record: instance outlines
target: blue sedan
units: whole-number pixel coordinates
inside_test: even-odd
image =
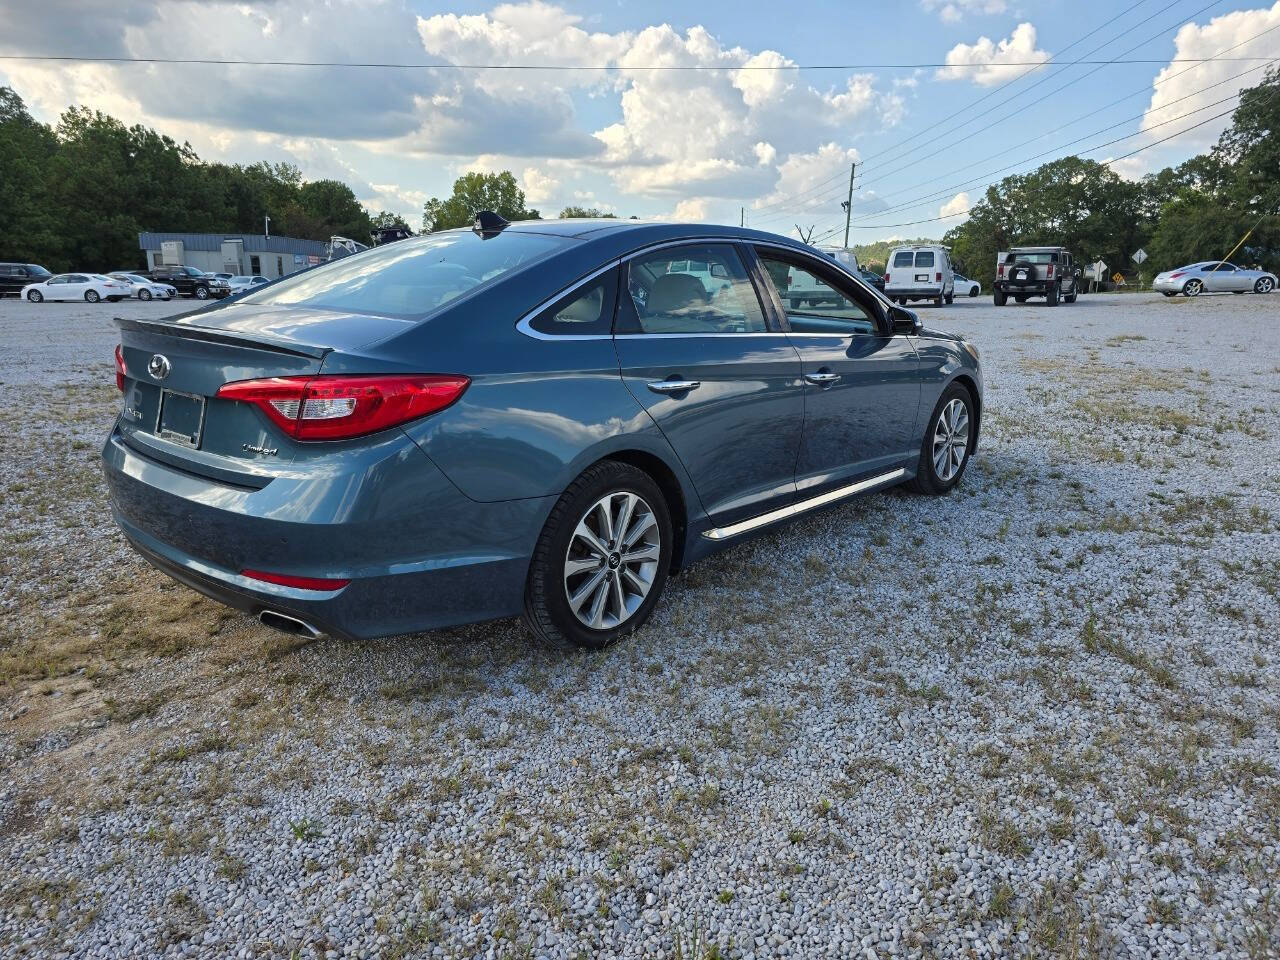
[[[945,494],[959,482],[976,447],[983,406],[978,350],[954,335],[931,331],[839,264],[781,236],[737,228],[624,221],[507,221],[483,212],[473,228],[441,232],[367,250],[172,320],[121,319],[115,367],[122,411],[102,451],[113,513],[126,537],[147,560],[179,581],[279,628],[301,634],[367,638],[521,614],[538,638],[562,646],[602,647],[646,622],[671,572],[809,511],[901,483],[923,494]],[[829,291],[794,308],[785,293],[791,287]]]

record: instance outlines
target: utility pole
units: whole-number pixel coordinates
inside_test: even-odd
[[[740,227],[745,227],[745,206],[740,207]]]
[[[264,237],[269,237],[269,225],[271,218],[268,216],[264,216]]]
[[[852,193],[856,166],[856,162],[851,162],[851,167],[847,201],[843,204],[846,214],[846,221],[844,233],[844,248],[848,249],[850,225]]]

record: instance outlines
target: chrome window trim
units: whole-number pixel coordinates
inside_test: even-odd
[[[588,341],[614,338],[615,334],[549,334],[534,330],[531,326],[532,320],[560,299],[571,294],[609,270],[614,269],[639,256],[669,247],[707,243],[722,243],[732,245],[756,242],[745,238],[707,235],[660,241],[644,245],[613,259],[609,263],[569,285],[545,300],[518,320],[515,326],[519,332],[533,339],[548,341]],[[687,334],[681,333],[659,334],[622,334],[628,338],[643,337],[666,337],[670,338],[714,336],[786,336],[784,331],[768,331],[763,333],[723,334]],[[774,244],[782,249],[799,250],[788,246]]]
[[[905,468],[899,468],[868,478],[737,523],[704,531],[702,536],[713,541],[724,540],[806,512],[819,507],[901,478],[906,474]]]

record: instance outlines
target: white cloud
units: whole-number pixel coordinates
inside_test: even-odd
[[[525,167],[521,179],[527,203],[532,206],[544,204],[555,196],[561,185],[559,180],[535,167]]]
[[[970,195],[966,192],[960,192],[951,199],[942,205],[939,209],[939,217],[946,217],[967,212],[971,205]]]
[[[681,222],[698,222],[705,221],[708,216],[708,204],[706,198],[690,198],[679,201],[668,219]]]
[[[1156,75],[1152,98],[1140,124],[1143,131],[1221,99],[1261,81],[1264,75],[1263,66],[1236,79],[1227,79],[1244,70],[1247,64],[1216,59],[1189,69],[1187,63],[1170,63]],[[1185,24],[1176,34],[1174,59],[1212,57],[1231,47],[1227,57],[1280,57],[1280,29],[1248,42],[1243,42],[1261,32],[1280,26],[1280,4],[1279,0],[1269,8],[1236,11],[1214,18],[1203,26],[1193,23]],[[1187,133],[1176,141],[1182,149],[1203,150],[1216,141],[1231,119],[1229,115]],[[1158,139],[1229,108],[1228,103],[1181,121],[1168,123],[1153,132],[1151,139]]]
[[[943,21],[949,23],[959,22],[966,14],[986,15],[1004,13],[1008,8],[1006,0],[921,0],[921,7],[928,12],[937,12]]]
[[[1036,66],[1014,65],[1029,62],[1041,63],[1049,59],[1049,53],[1036,47],[1036,29],[1030,22],[1023,22],[1014,29],[1009,38],[994,42],[986,36],[980,36],[974,44],[957,43],[946,55],[945,61],[949,66],[938,69],[936,76],[943,80],[967,80],[982,86],[992,86],[1033,70]]]
[[[402,0],[115,0],[45,0],[41,18],[22,18],[0,34],[0,53],[44,50],[84,54],[183,58],[195,56],[216,35],[219,48],[243,59],[424,62],[573,67],[608,65],[612,70],[386,70],[190,65],[6,63],[5,76],[45,119],[76,102],[190,141],[202,156],[231,161],[281,159],[299,163],[305,175],[354,177],[358,196],[402,209],[418,186],[439,195],[444,175],[465,167],[517,170],[532,204],[567,200],[563,185],[589,175],[593,192],[652,198],[664,206],[690,197],[707,202],[766,194],[778,184],[788,161],[854,141],[862,133],[900,121],[906,101],[869,74],[803,75],[785,53],[726,44],[701,25],[679,31],[666,23],[612,33],[547,0],[497,4],[484,13],[419,16]],[[376,172],[357,177],[351,158],[373,159]],[[667,72],[641,69],[654,65],[710,68]]]

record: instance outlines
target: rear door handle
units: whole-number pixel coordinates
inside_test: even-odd
[[[805,378],[809,383],[826,386],[834,383],[840,379],[841,375],[829,372],[805,373]]]
[[[684,393],[700,387],[700,381],[692,380],[666,380],[647,383],[648,390],[662,394],[669,394]]]

